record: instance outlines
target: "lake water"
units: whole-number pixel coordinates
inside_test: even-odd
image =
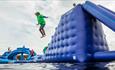
[[[23,64],[0,64],[0,70],[115,70],[115,62],[110,63],[106,64],[108,63],[96,63],[92,64],[94,63],[84,64],[86,63],[82,64],[77,64],[63,63],[31,63],[27,64],[29,63]]]

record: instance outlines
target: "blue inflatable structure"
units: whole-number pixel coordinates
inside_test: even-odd
[[[97,6],[90,2],[86,2],[83,6],[84,9],[97,19],[107,26],[114,31],[115,31],[115,13],[107,9],[102,6]]]
[[[104,61],[110,61],[115,60],[115,51],[109,51],[107,41],[106,43],[106,38],[104,33],[102,27],[101,23],[99,23],[99,21],[106,25],[108,27],[114,31],[115,31],[115,13],[99,5],[96,5],[88,1],[86,1],[86,3],[82,5],[80,4],[76,6],[72,9],[67,12],[63,15],[62,16],[59,24],[55,31],[55,33],[52,37],[52,38],[51,42],[50,42],[47,50],[45,55],[44,56],[42,60],[44,62],[78,62],[82,63],[87,62]]]
[[[21,54],[21,56],[20,60],[24,60],[24,58],[23,54],[27,54],[28,55],[27,59],[30,59],[31,58],[31,54],[29,48],[17,48],[17,49],[11,52],[7,57],[8,59],[12,60],[16,60],[16,58],[17,54]]]
[[[31,50],[28,48],[23,47],[23,48],[17,48],[17,49],[10,52],[6,52],[0,57],[0,63],[30,63],[30,62],[34,62],[34,58],[37,58],[37,57],[34,57],[34,56],[36,56],[36,53],[34,52],[34,55],[33,56],[31,55]],[[20,59],[17,60],[17,55],[19,55],[20,54]],[[24,54],[26,54],[27,55],[27,58],[25,59]],[[34,57],[34,58],[33,58]]]
[[[109,51],[108,45],[106,39],[102,26],[100,22],[101,22],[108,27],[114,31],[115,31],[115,12],[113,12],[110,10],[100,5],[96,5],[88,1],[87,0],[85,4],[79,4],[64,14],[62,16],[58,26],[57,27],[51,41],[48,46],[47,51],[46,49],[45,55],[35,56],[31,56],[30,49],[28,48],[18,48],[15,50],[11,52],[5,52],[0,58],[0,63],[23,63],[40,62],[50,62],[54,63],[59,62],[71,62],[78,63],[97,62],[107,61],[111,61],[115,60],[115,51]],[[17,55],[20,54],[21,54],[20,60],[17,61]],[[27,54],[28,56],[26,60],[24,58],[23,54]]]

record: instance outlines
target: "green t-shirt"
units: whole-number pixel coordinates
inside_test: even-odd
[[[44,16],[40,15],[37,15],[38,24],[43,25],[45,24]]]

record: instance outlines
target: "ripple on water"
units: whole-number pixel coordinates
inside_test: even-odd
[[[33,63],[29,64],[31,63],[27,64],[0,64],[0,70],[115,70],[115,63],[114,62],[112,63],[108,63],[110,64],[104,63],[91,63],[85,64],[87,63],[82,64],[78,63],[79,64],[75,63],[72,64],[68,63]]]

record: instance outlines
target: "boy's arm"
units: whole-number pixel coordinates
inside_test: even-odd
[[[41,16],[44,18],[49,18],[46,16]]]
[[[38,25],[40,24],[35,24]]]
[[[44,18],[49,18],[46,16],[44,16]]]

